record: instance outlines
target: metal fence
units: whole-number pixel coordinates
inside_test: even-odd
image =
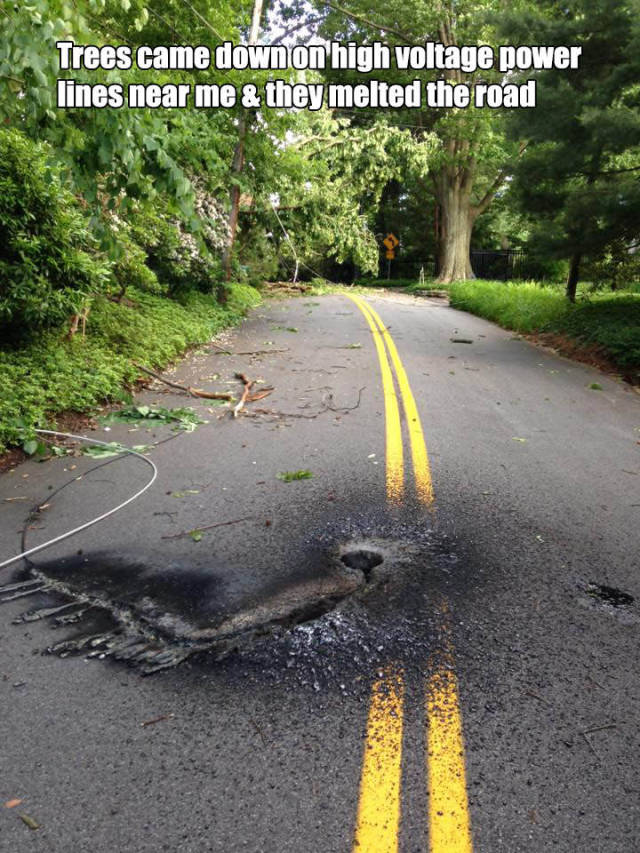
[[[524,269],[528,254],[523,250],[472,250],[470,255],[472,268],[476,277],[486,279],[494,279],[506,281],[524,277]]]
[[[474,273],[477,278],[507,281],[529,277],[526,270],[528,259],[528,253],[524,250],[508,250],[472,250],[470,254],[471,265]],[[436,259],[432,256],[417,260],[405,260],[401,258],[397,258],[389,262],[381,255],[379,270],[379,277],[385,279],[418,279],[422,269],[427,279],[437,277],[438,272]]]
[[[477,278],[500,280],[504,281],[517,279],[526,278],[527,251],[521,250],[509,250],[472,250],[470,254],[471,264],[474,273]],[[426,278],[437,277],[438,272],[436,259],[432,256],[423,259],[415,260],[405,260],[401,258],[397,258],[388,263],[383,256],[380,261],[380,278],[403,279],[418,279],[422,269]]]

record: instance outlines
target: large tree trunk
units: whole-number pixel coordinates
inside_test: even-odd
[[[438,250],[438,281],[443,284],[458,280],[470,279],[475,277],[471,267],[470,256],[471,235],[475,218],[468,190],[455,181],[451,184],[443,187],[438,194],[441,221],[440,230],[440,240]]]
[[[579,278],[579,274],[581,259],[581,253],[577,252],[571,257],[566,286],[566,296],[571,302],[575,302],[577,286]]]

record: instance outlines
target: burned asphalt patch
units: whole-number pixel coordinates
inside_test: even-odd
[[[293,660],[302,665],[302,680],[312,684],[322,676],[341,684],[347,670],[358,670],[364,660],[381,667],[389,654],[413,652],[422,662],[431,645],[430,614],[439,598],[438,584],[449,575],[455,562],[449,541],[424,526],[411,529],[388,518],[380,536],[372,536],[370,526],[351,523],[308,537],[306,565],[291,571],[289,580],[250,587],[242,598],[228,595],[222,571],[173,563],[165,566],[147,566],[142,560],[107,552],[77,554],[67,558],[32,565],[0,590],[0,603],[26,598],[32,606],[13,621],[18,624],[45,620],[50,627],[68,632],[45,650],[61,656],[75,654],[130,663],[146,674],[174,666],[197,654],[204,661],[234,660],[240,668],[259,669],[291,670]]]

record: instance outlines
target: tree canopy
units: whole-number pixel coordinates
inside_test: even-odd
[[[404,260],[434,267],[442,283],[473,277],[469,250],[516,245],[540,261],[538,269],[557,272],[562,261],[570,266],[570,298],[582,265],[633,251],[638,238],[639,190],[638,47],[640,43],[637,4],[600,0],[511,4],[507,12],[499,0],[391,0],[383,6],[371,0],[278,3],[243,0],[34,0],[22,4],[0,0],[3,39],[0,43],[0,115],[4,127],[37,144],[38,172],[61,187],[91,236],[89,253],[102,272],[90,289],[77,285],[85,300],[98,289],[122,299],[128,286],[156,289],[174,296],[190,285],[224,296],[228,280],[325,275],[348,278],[378,273],[382,238],[388,229],[399,232]],[[420,46],[431,40],[447,47],[511,44],[581,45],[584,55],[578,72],[535,71],[539,106],[520,110],[466,108],[334,109],[169,109],[56,109],[56,80],[96,83],[95,70],[59,70],[56,43],[140,46],[203,45],[212,50],[227,41],[291,46],[314,39],[317,45],[332,41]],[[292,83],[354,83],[373,78],[392,84],[441,81],[447,86],[504,83],[506,75],[498,70],[400,70],[394,62],[389,69],[365,74],[352,70],[142,70],[137,67],[99,71],[104,84],[227,82],[238,88],[249,81],[259,88],[276,77]]]

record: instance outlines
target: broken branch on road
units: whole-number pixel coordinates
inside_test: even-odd
[[[237,418],[239,413],[244,407],[255,381],[247,378],[245,374],[241,373],[237,373],[235,377],[242,381],[244,388],[240,400],[233,409],[233,417]]]
[[[134,362],[134,366],[138,369],[170,387],[184,392],[196,397],[229,401],[233,401],[234,397],[230,392],[210,392],[177,383],[167,379],[153,370],[146,368]]]
[[[176,534],[164,535],[160,538],[164,539],[176,539],[188,537],[192,537],[194,533],[198,533],[216,528],[235,524],[246,521],[255,520],[255,517],[245,517],[237,519],[197,527],[187,531],[183,531]]]
[[[215,355],[242,356],[247,356],[262,355],[282,353],[290,351],[290,348],[282,348],[278,349],[271,349],[265,350],[265,349],[250,351],[233,351],[220,349],[218,352],[212,353]]]
[[[343,412],[352,411],[360,407],[362,392],[367,388],[364,386],[359,389],[357,402],[352,406],[346,406],[336,407],[331,404],[334,398],[332,392],[328,393],[323,401],[326,410],[329,410],[335,412]]]

